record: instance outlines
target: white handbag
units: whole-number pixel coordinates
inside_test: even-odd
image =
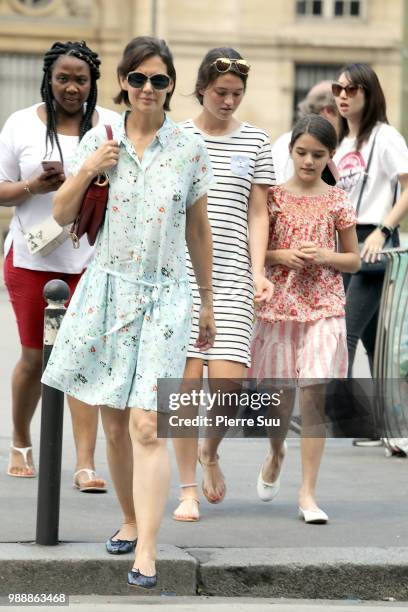
[[[23,233],[30,255],[39,254],[44,257],[48,255],[69,238],[69,232],[67,227],[61,227],[51,215],[41,222],[31,227],[28,231]]]

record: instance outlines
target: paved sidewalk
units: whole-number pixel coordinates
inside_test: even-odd
[[[350,601],[346,603],[342,602],[331,602],[327,600],[313,601],[314,602],[273,599],[227,598],[194,598],[166,597],[146,599],[146,598],[130,596],[126,598],[103,598],[99,597],[85,598],[70,597],[69,610],[76,610],[80,612],[122,612],[132,606],[137,606],[137,612],[152,612],[166,608],[166,612],[314,612],[318,610],[322,612],[389,612],[393,610],[401,612],[406,609],[405,604],[395,603]],[[13,612],[27,612],[27,608],[13,606]],[[49,612],[50,608],[39,607],[35,609]],[[62,608],[55,608],[56,611]]]
[[[269,504],[257,500],[255,485],[259,469],[266,451],[266,442],[261,440],[225,440],[221,448],[221,464],[227,479],[227,496],[222,504],[213,506],[202,499],[201,508],[202,520],[198,523],[179,523],[170,519],[179,494],[173,457],[173,481],[161,532],[159,560],[160,591],[180,595],[208,594],[213,595],[343,599],[347,598],[408,600],[408,523],[407,518],[408,484],[407,479],[408,459],[386,458],[382,448],[363,449],[352,447],[348,440],[328,440],[319,482],[319,503],[330,516],[329,525],[312,527],[298,520],[296,503],[300,477],[299,440],[291,439],[285,463],[281,491],[277,499]],[[106,495],[81,494],[71,487],[74,452],[69,414],[65,413],[61,505],[60,539],[64,543],[56,547],[39,547],[33,544],[35,532],[37,480],[6,477],[10,430],[9,415],[9,378],[18,353],[13,317],[6,300],[6,293],[0,290],[0,361],[2,365],[0,399],[3,410],[0,433],[0,594],[23,589],[35,592],[55,590],[78,595],[95,594],[129,594],[124,580],[132,558],[113,558],[105,553],[103,543],[117,528],[120,516],[112,485]],[[101,431],[96,454],[98,472],[108,477],[103,439]],[[38,463],[39,409],[33,423],[34,456]]]

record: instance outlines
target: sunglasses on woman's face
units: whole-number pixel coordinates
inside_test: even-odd
[[[249,73],[250,68],[250,64],[246,60],[242,59],[218,58],[212,64],[216,69],[220,73],[226,73],[234,67],[237,69],[240,74],[245,75]]]
[[[135,71],[128,73],[127,78],[127,82],[131,87],[140,89],[144,87],[147,81],[149,81],[152,87],[157,90],[164,90],[169,86],[170,82],[170,76],[163,74],[157,74],[150,77],[140,72]]]
[[[339,97],[341,95],[342,91],[344,91],[347,97],[355,97],[357,93],[361,87],[360,85],[352,84],[344,86],[339,83],[332,83],[332,92],[335,97]]]

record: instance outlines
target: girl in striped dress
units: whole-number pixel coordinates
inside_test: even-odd
[[[265,379],[287,379],[279,411],[287,418],[293,406],[295,386],[301,387],[300,400],[302,419],[301,455],[302,459],[302,483],[299,495],[299,516],[308,523],[326,523],[329,517],[316,505],[315,492],[316,480],[325,442],[324,413],[325,395],[321,386],[322,379],[343,378],[347,375],[347,347],[344,306],[346,302],[341,272],[357,272],[360,266],[355,213],[343,190],[329,186],[322,180],[321,175],[334,153],[337,143],[336,133],[330,122],[318,115],[307,115],[296,124],[293,130],[289,148],[294,165],[294,176],[285,183],[270,189],[268,203],[270,232],[266,263],[267,275],[274,285],[273,298],[268,304],[262,304],[258,309],[252,344],[252,366],[248,376],[260,382]],[[258,495],[264,501],[272,501],[278,492],[280,471],[286,448],[283,438],[271,438],[271,449],[260,471],[257,484]],[[336,234],[339,239],[343,252],[336,253]]]
[[[253,300],[262,302],[270,298],[272,287],[264,275],[264,261],[267,243],[267,231],[268,221],[266,201],[268,187],[275,181],[269,137],[264,131],[233,117],[244,96],[250,66],[236,50],[229,48],[214,48],[207,53],[199,68],[194,94],[202,108],[199,116],[182,124],[185,129],[202,137],[209,153],[216,181],[208,193],[208,212],[213,238],[213,269],[212,286],[206,289],[212,291],[217,333],[214,346],[204,352],[195,346],[193,340],[198,330],[199,308],[199,294],[192,268],[190,272],[194,301],[194,313],[192,333],[184,379],[201,381],[203,374],[203,366],[207,362],[210,385],[213,379],[242,379],[250,362],[250,344],[253,322]],[[197,456],[197,438],[179,438],[174,441],[181,482],[181,502],[173,516],[176,520],[190,521],[199,519],[197,486],[195,479]],[[218,463],[217,449],[221,441],[220,437],[206,438],[200,449],[200,461],[204,473],[203,492],[208,501],[216,504],[225,497],[225,482]]]

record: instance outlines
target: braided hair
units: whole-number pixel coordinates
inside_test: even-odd
[[[95,109],[97,97],[97,87],[96,82],[100,75],[99,67],[101,63],[97,54],[88,48],[85,41],[77,42],[55,42],[49,50],[44,55],[43,71],[44,73],[41,85],[41,96],[46,108],[47,125],[46,136],[46,152],[48,149],[48,142],[50,142],[52,150],[55,142],[58,148],[61,160],[63,162],[63,158],[57,132],[57,118],[51,84],[52,70],[54,65],[58,58],[65,55],[75,57],[87,63],[90,69],[91,77],[91,86],[85,112],[80,123],[79,137],[80,141],[84,135],[92,126],[92,117]]]

